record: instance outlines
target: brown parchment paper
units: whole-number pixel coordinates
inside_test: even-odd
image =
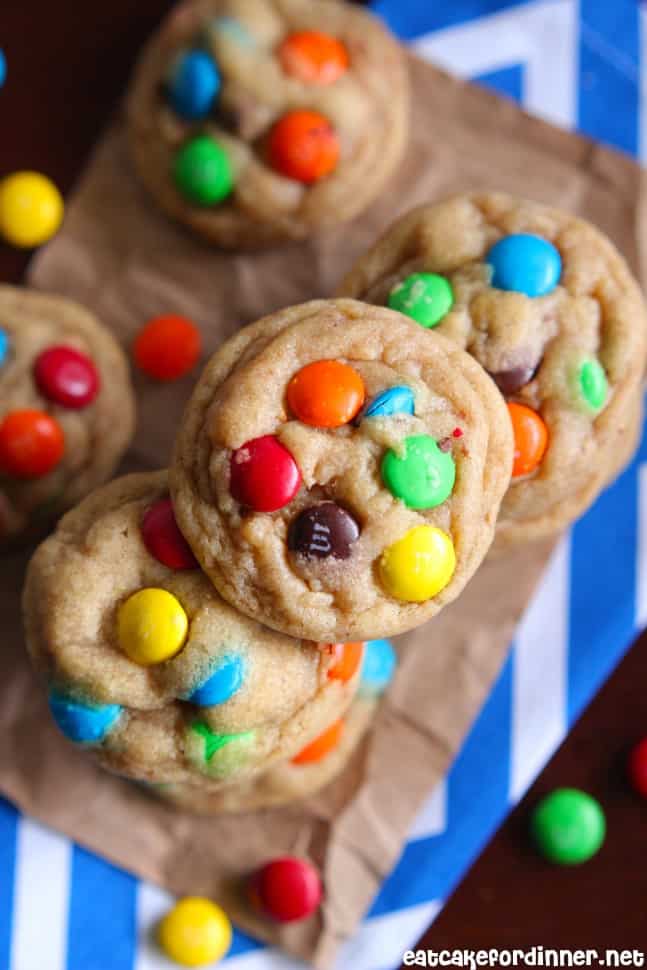
[[[317,797],[289,808],[211,820],[174,812],[131,785],[98,771],[59,736],[49,720],[42,690],[37,687],[25,661],[19,619],[19,594],[27,555],[16,555],[0,563],[0,789],[25,811],[126,868],[177,893],[205,893],[221,901],[240,926],[322,968],[333,964],[338,946],[353,932],[382,880],[396,862],[413,819],[447,767],[484,700],[505,655],[514,629],[551,551],[549,542],[485,564],[458,601],[425,627],[400,639],[401,666],[368,740],[361,746],[344,776]],[[132,176],[120,121],[105,135],[70,201],[62,233],[37,256],[31,270],[31,285],[84,301],[128,344],[145,319],[160,312],[182,311],[200,322],[208,353],[241,325],[282,306],[332,292],[348,265],[396,215],[417,203],[463,188],[500,188],[577,211],[599,224],[638,268],[638,221],[643,202],[638,169],[630,160],[523,115],[512,103],[458,82],[412,57],[414,104],[409,155],[399,174],[362,219],[312,242],[237,257],[208,249],[158,214]],[[320,914],[302,924],[280,929],[251,915],[238,888],[237,878],[271,856],[290,851],[306,852],[321,866],[328,894]],[[137,379],[140,423],[126,469],[164,466],[168,460],[174,432],[193,379],[165,386]]]

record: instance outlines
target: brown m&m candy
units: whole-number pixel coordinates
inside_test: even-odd
[[[503,395],[508,396],[514,394],[531,381],[537,372],[538,366],[527,364],[523,364],[519,366],[495,372],[488,372],[490,376],[494,381]]]
[[[306,558],[329,558],[346,559],[350,557],[353,545],[359,537],[360,531],[356,520],[345,510],[331,500],[306,509],[291,523],[288,533],[288,546],[291,551]]]

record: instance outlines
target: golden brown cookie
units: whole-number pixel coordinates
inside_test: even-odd
[[[275,761],[291,758],[343,714],[357,688],[363,645],[325,646],[281,636],[242,616],[222,601],[199,568],[176,524],[168,497],[166,472],[126,476],[94,493],[62,519],[56,532],[41,545],[30,563],[24,597],[26,641],[34,665],[47,681],[51,711],[60,728],[70,739],[86,746],[102,766],[136,780],[167,784],[193,784],[210,792],[266,769]]]
[[[6,285],[0,286],[0,546],[43,530],[47,524],[110,476],[128,445],[134,429],[135,407],[126,358],[117,343],[88,310],[68,300]]]
[[[512,462],[512,435],[505,405],[494,384],[472,358],[443,337],[428,333],[398,313],[348,300],[317,301],[280,311],[239,332],[211,358],[187,407],[178,438],[170,482],[178,521],[202,566],[224,598],[246,614],[284,633],[326,641],[364,640],[402,632],[425,621],[458,595],[489,549],[501,498],[508,484]]]
[[[302,239],[323,228],[353,218],[377,196],[403,155],[408,127],[408,79],[403,52],[384,26],[366,11],[336,0],[191,0],[176,7],[148,45],[135,72],[127,107],[131,152],[141,180],[163,211],[210,242],[229,248],[253,247],[284,239]]]
[[[642,295],[626,264],[611,242],[592,225],[566,212],[501,194],[473,194],[418,208],[395,223],[351,271],[340,288],[340,294],[395,308],[465,348],[492,376],[507,400],[515,430],[515,460],[513,480],[501,508],[496,547],[537,538],[564,528],[583,512],[628,460],[636,443],[642,412],[642,389],[647,347],[647,316]]]

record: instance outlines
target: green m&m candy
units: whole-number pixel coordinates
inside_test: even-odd
[[[415,435],[404,438],[400,455],[392,450],[387,451],[382,461],[381,472],[384,483],[391,493],[408,507],[416,509],[429,509],[438,506],[448,498],[453,490],[455,479],[455,465],[451,454],[442,451],[432,437],[425,435]]]
[[[543,799],[535,809],[531,819],[531,829],[534,840],[541,853],[550,861],[562,865],[576,865],[587,861],[600,849],[606,835],[606,821],[602,808],[596,799],[581,790],[570,788],[557,789]]]
[[[436,326],[450,311],[454,302],[453,290],[449,281],[444,277],[436,274],[419,272],[412,274],[392,289],[388,299],[388,306],[406,315],[424,327],[429,328]]]
[[[577,372],[577,392],[580,399],[587,409],[593,412],[597,412],[602,409],[607,399],[608,387],[607,377],[602,366],[596,358],[587,358],[580,365]]]
[[[175,184],[178,190],[188,201],[201,206],[210,206],[221,202],[232,192],[234,179],[231,163],[225,150],[209,135],[200,135],[187,142],[179,151],[174,159],[173,172]]]

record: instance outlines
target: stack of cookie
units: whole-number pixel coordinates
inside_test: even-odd
[[[380,638],[416,627],[458,596],[488,551],[512,462],[512,437],[505,404],[492,381],[466,352],[394,311],[340,299],[314,302],[282,311],[239,331],[210,360],[185,411],[171,472],[129,476],[101,489],[68,514],[31,560],[25,592],[26,638],[35,667],[47,678],[51,712],[66,736],[88,748],[102,766],[153,786],[163,796],[195,811],[243,810],[308,794],[336,775],[358,741],[394,666],[389,644]]]

